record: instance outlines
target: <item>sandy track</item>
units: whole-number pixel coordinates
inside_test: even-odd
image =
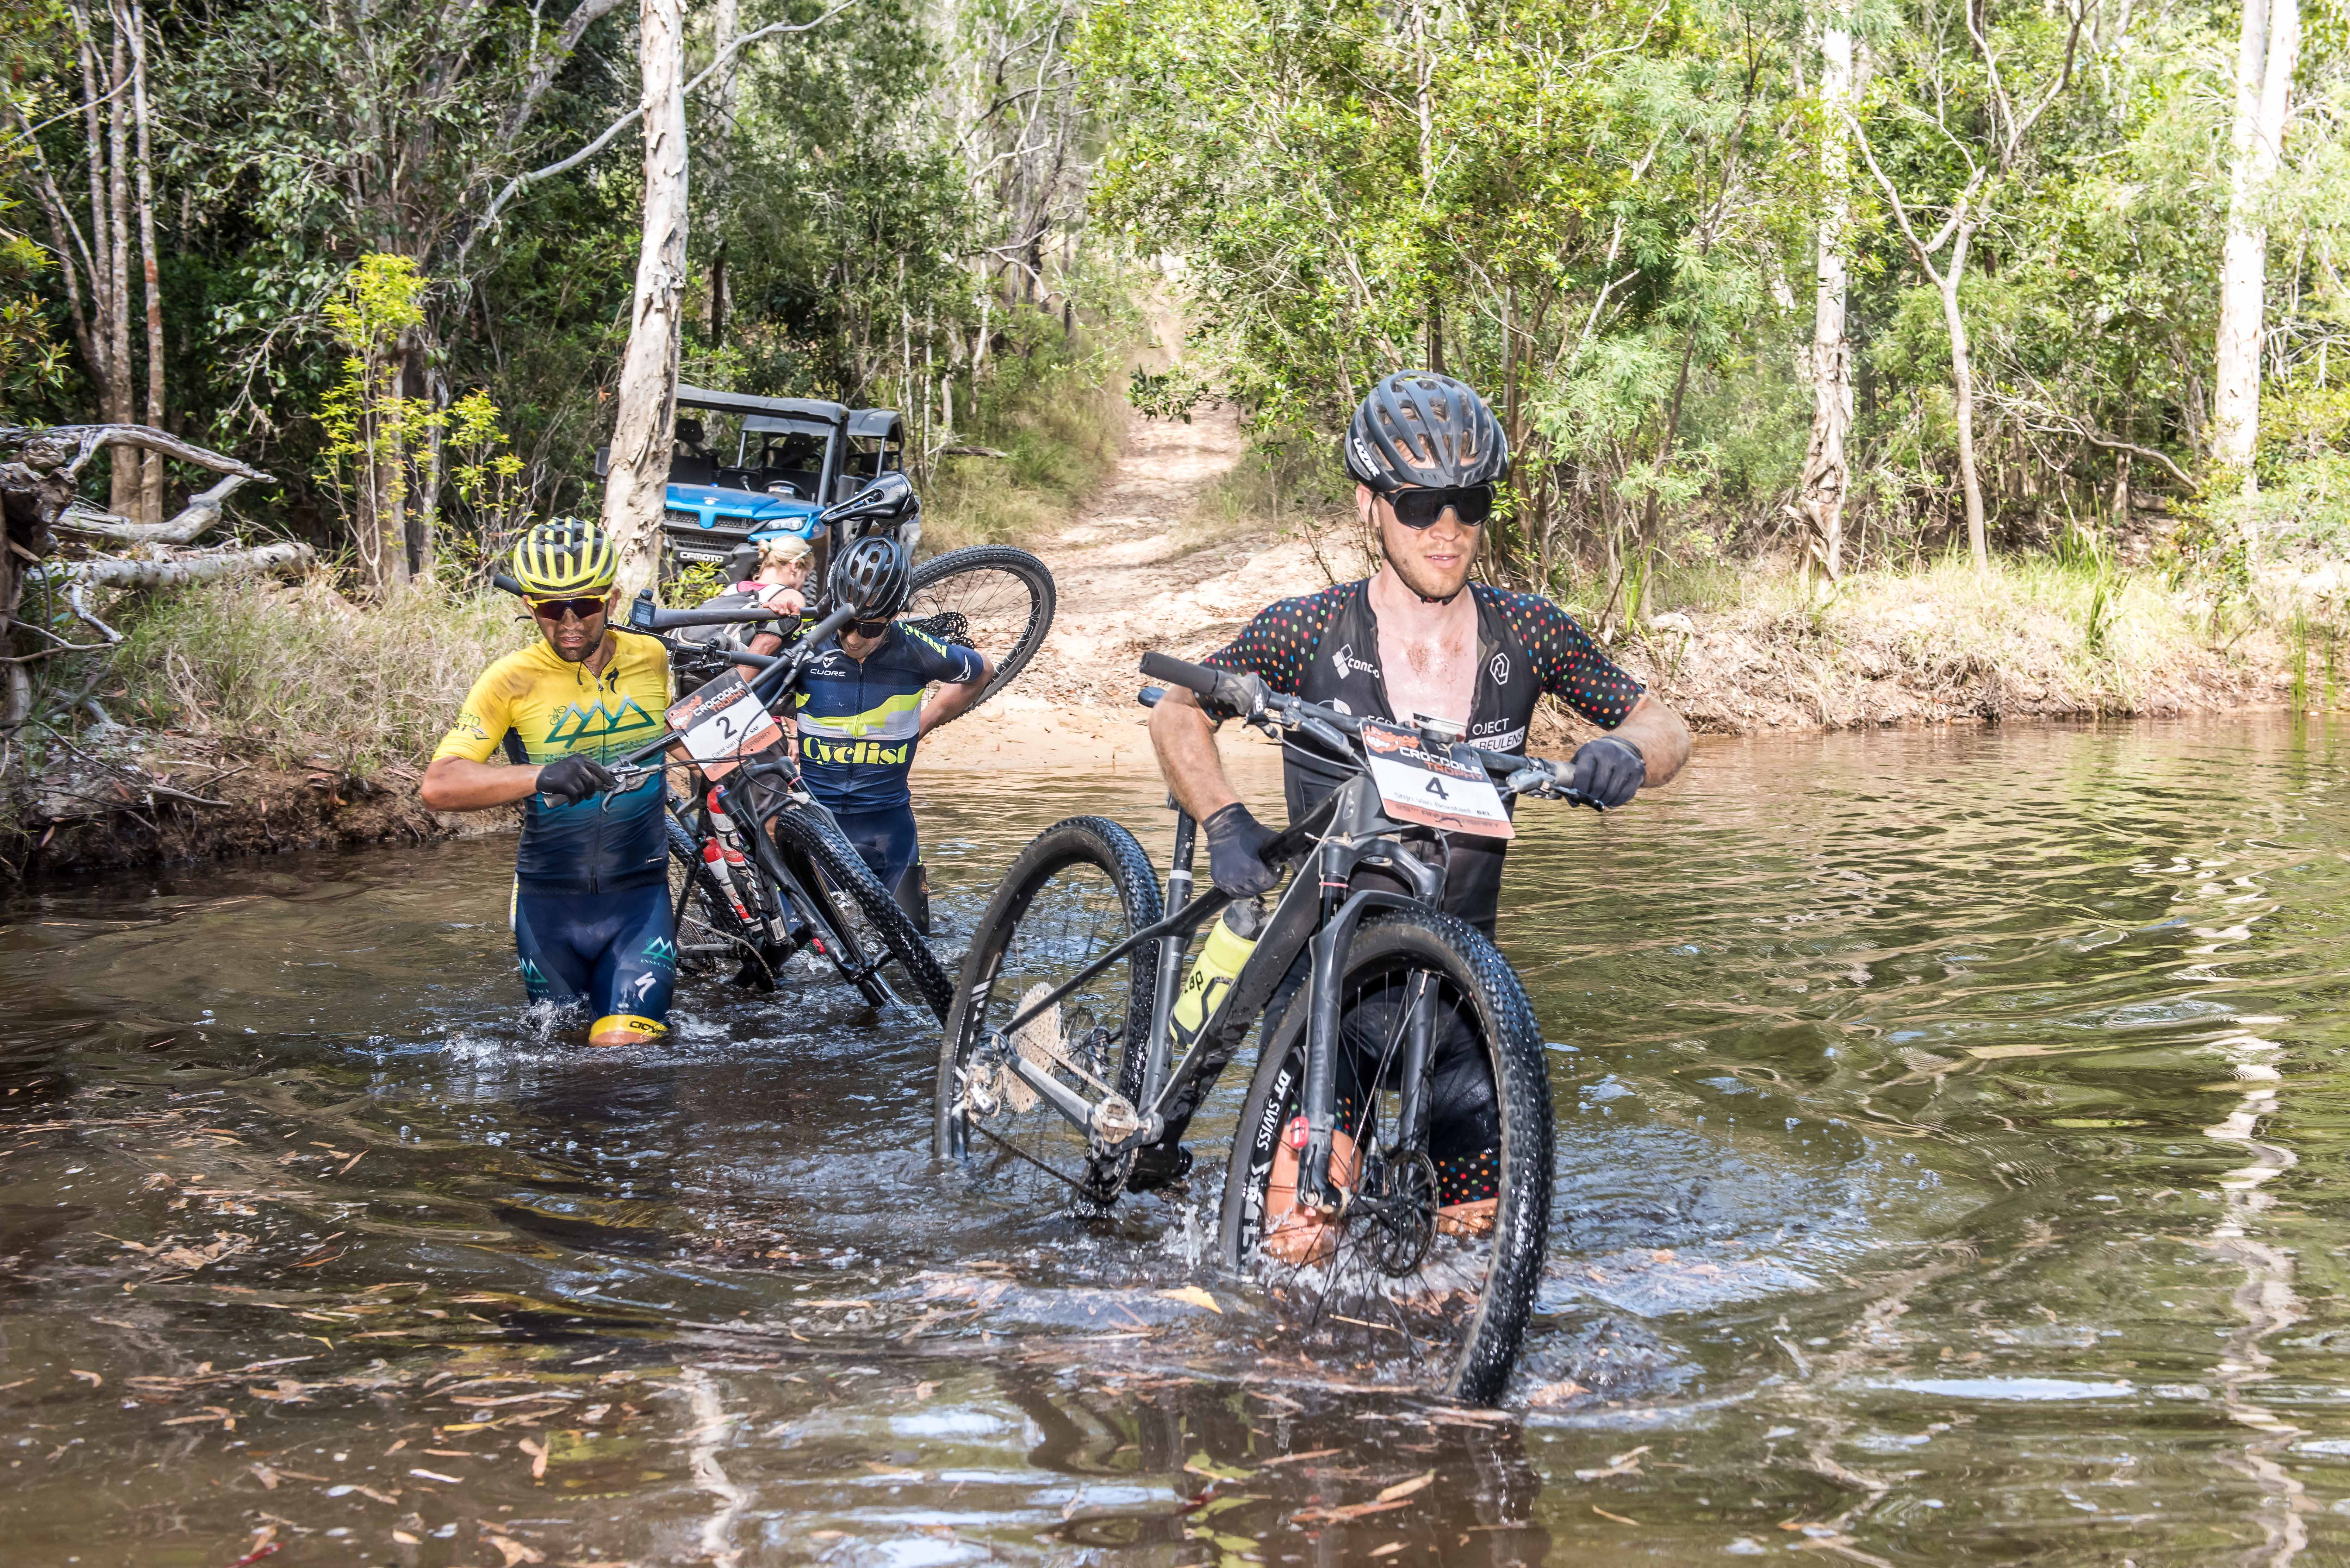
[[[1227,406],[1195,417],[1192,424],[1135,418],[1111,480],[1060,533],[1033,546],[1055,575],[1059,604],[1053,629],[1036,659],[1012,689],[980,711],[923,742],[916,768],[1031,767],[1077,763],[1139,766],[1148,753],[1143,711],[1134,702],[1139,654],[1153,648],[1192,657],[1217,647],[1268,601],[1324,587],[1329,579],[1305,544],[1263,523],[1221,530],[1199,517],[1202,496],[1239,462],[1244,447],[1236,411]]]

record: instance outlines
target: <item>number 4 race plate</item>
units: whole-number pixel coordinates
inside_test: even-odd
[[[738,673],[728,671],[667,710],[667,719],[706,776],[714,780],[733,770],[741,761],[783,741],[783,731]]]
[[[1482,766],[1465,767],[1446,754],[1427,749],[1412,729],[1367,719],[1360,725],[1371,775],[1380,793],[1386,813],[1396,819],[1461,833],[1510,839],[1514,830],[1498,793]]]

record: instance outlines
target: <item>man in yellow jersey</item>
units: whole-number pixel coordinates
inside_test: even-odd
[[[522,975],[531,1001],[588,1002],[596,1016],[588,1033],[591,1045],[634,1044],[665,1035],[676,963],[661,777],[656,773],[624,791],[604,763],[639,748],[663,732],[671,685],[666,650],[658,641],[607,624],[618,606],[616,552],[602,530],[583,519],[558,519],[533,527],[513,551],[511,574],[522,584],[542,639],[496,661],[478,679],[423,777],[421,796],[434,810],[472,811],[526,802],[511,913]]]

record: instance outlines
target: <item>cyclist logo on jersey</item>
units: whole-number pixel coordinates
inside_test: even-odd
[[[643,948],[643,955],[649,960],[656,963],[674,966],[677,961],[677,950],[671,941],[664,938],[655,937]]]
[[[550,747],[557,745],[575,746],[582,741],[605,738],[636,730],[652,728],[655,722],[650,713],[632,698],[623,696],[617,711],[607,708],[600,701],[589,708],[573,702],[555,716],[545,742]]]
[[[1510,669],[1506,654],[1495,653],[1489,665],[1489,675],[1495,685],[1506,685],[1509,680]]]
[[[1358,672],[1378,678],[1378,670],[1375,665],[1356,658],[1353,654],[1350,643],[1342,647],[1335,653],[1333,661],[1342,679],[1354,672]]]

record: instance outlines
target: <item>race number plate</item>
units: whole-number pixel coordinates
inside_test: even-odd
[[[1364,720],[1361,729],[1372,780],[1380,792],[1385,811],[1395,819],[1466,834],[1506,839],[1513,837],[1513,828],[1496,789],[1482,767],[1464,767],[1446,754],[1425,748],[1413,730],[1377,721]]]
[[[706,776],[714,780],[732,771],[743,759],[781,742],[784,732],[737,672],[730,671],[668,709],[666,717]]]

